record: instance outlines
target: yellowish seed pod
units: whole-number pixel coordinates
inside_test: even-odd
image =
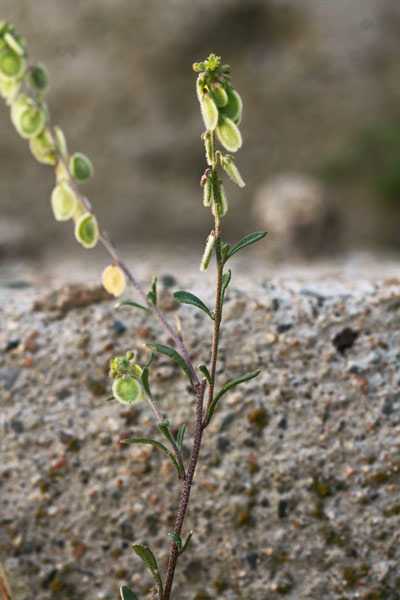
[[[235,152],[242,146],[242,139],[241,134],[238,128],[232,120],[225,116],[221,115],[218,124],[217,129],[217,135],[221,143],[228,151]]]
[[[20,108],[15,114],[15,120],[14,124],[18,132],[23,138],[28,139],[39,136],[45,128],[46,120],[45,114],[43,110],[36,106],[29,105]]]
[[[10,106],[16,99],[21,88],[22,80],[4,81],[0,79],[0,94],[4,99],[7,105]]]
[[[93,248],[97,243],[99,235],[98,227],[96,217],[90,213],[85,213],[76,221],[75,228],[75,237],[79,243],[80,243],[86,248]]]
[[[56,143],[57,151],[63,157],[65,161],[66,160],[68,156],[68,152],[66,140],[65,136],[62,130],[59,126],[54,126],[53,128],[53,132]]]
[[[78,205],[78,200],[74,191],[68,183],[62,182],[57,185],[54,189],[51,196],[51,203],[55,219],[58,221],[65,221],[73,218]]]
[[[54,145],[47,132],[43,131],[39,136],[34,137],[29,140],[30,149],[33,155],[39,162],[43,164],[56,165],[57,161]]]
[[[142,401],[144,397],[142,387],[139,381],[133,377],[129,375],[125,375],[115,380],[112,387],[112,391],[115,398],[121,402],[125,404],[133,404]]]
[[[204,123],[208,131],[213,131],[217,127],[219,114],[218,109],[214,101],[208,93],[204,93],[202,97],[200,102],[201,106],[201,110]]]
[[[126,285],[126,281],[125,276],[122,270],[117,266],[112,265],[105,268],[102,274],[102,282],[103,286],[108,293],[113,295],[116,297],[120,296],[124,292]]]

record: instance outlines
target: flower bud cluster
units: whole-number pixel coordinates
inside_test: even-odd
[[[242,102],[240,96],[231,83],[230,70],[229,64],[221,66],[221,58],[211,54],[207,60],[193,65],[194,71],[199,73],[196,83],[196,89],[201,109],[203,119],[207,132],[216,131],[219,141],[228,151],[235,152],[242,146],[242,138],[238,126],[241,120],[242,112]],[[205,138],[207,161],[209,153],[207,146],[209,139]]]

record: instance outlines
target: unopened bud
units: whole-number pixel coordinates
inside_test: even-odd
[[[200,267],[200,271],[204,272],[205,271],[207,270],[209,265],[215,241],[215,236],[214,232],[211,232],[207,239],[206,244],[201,263]]]

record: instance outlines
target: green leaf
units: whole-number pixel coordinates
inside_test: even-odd
[[[122,586],[120,589],[121,600],[139,600],[136,594],[129,588],[125,586]]]
[[[191,530],[188,535],[186,539],[184,544],[180,553],[181,554],[185,551],[188,546],[193,535],[193,531]]]
[[[153,553],[149,547],[143,544],[133,544],[132,547],[134,551],[145,563],[148,568],[152,574],[158,586],[159,590],[159,597],[162,598],[163,596],[163,586],[161,578],[159,573],[156,559]]]
[[[173,294],[175,299],[184,304],[189,304],[195,306],[200,309],[204,311],[211,319],[214,319],[214,316],[211,310],[206,306],[202,300],[201,300],[195,295],[190,292],[184,291],[178,291]]]
[[[155,305],[157,304],[157,277],[155,274],[152,279],[151,290],[148,292],[147,297],[150,302]]]
[[[152,352],[146,364],[145,363],[145,367],[149,367],[151,364],[153,360],[155,355],[154,354],[153,352]]]
[[[156,425],[166,438],[172,445],[174,444],[174,440],[169,430],[169,420],[165,420],[160,423]]]
[[[111,402],[111,401],[115,400],[115,397],[113,396],[108,397],[105,401],[107,402]]]
[[[151,313],[151,310],[148,308],[142,305],[132,301],[126,300],[124,300],[117,304],[116,307],[118,308],[122,306],[131,306],[142,309],[148,313]]]
[[[180,366],[187,376],[192,383],[192,377],[188,367],[180,354],[172,348],[168,346],[160,344],[148,344],[147,347],[155,350],[155,351],[165,355],[171,358]]]
[[[222,277],[221,286],[221,304],[223,304],[224,300],[225,292],[230,282],[231,278],[231,271],[230,269],[224,273]]]
[[[260,240],[266,236],[267,232],[263,231],[261,232],[257,232],[250,234],[246,236],[227,253],[226,260],[227,260],[237,252],[243,248],[256,242]]]
[[[199,367],[199,369],[205,377],[208,383],[211,383],[211,376],[207,367],[205,364],[201,364]]]
[[[177,534],[173,532],[169,532],[168,534],[174,541],[180,553],[182,552],[182,542],[181,537]]]
[[[252,372],[234,380],[232,380],[225,385],[218,393],[214,398],[210,405],[207,416],[207,422],[209,422],[213,414],[215,408],[220,398],[232,388],[242,383],[250,380],[254,378],[260,374],[260,370],[256,370],[258,371]]]
[[[184,424],[179,428],[177,436],[177,443],[179,451],[181,452],[182,450],[183,441],[186,427],[186,424]]]
[[[129,444],[147,444],[156,447],[166,454],[173,464],[180,478],[181,475],[178,464],[175,458],[171,452],[162,444],[158,441],[146,438],[134,438],[127,440],[120,440],[120,443]]]
[[[141,381],[144,389],[149,398],[152,399],[152,396],[148,381],[149,374],[149,370],[147,366],[146,365],[143,369],[141,376]]]

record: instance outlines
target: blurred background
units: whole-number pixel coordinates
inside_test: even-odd
[[[245,102],[241,129],[245,143],[235,158],[248,187],[241,191],[231,182],[225,183],[230,205],[225,227],[231,242],[253,230],[269,229],[269,240],[259,252],[270,261],[331,257],[359,251],[400,253],[400,3],[396,0],[245,0],[88,0],[84,2],[56,0],[1,0],[1,19],[10,20],[27,39],[31,61],[42,61],[50,71],[51,83],[48,99],[53,121],[65,130],[70,151],[81,151],[91,156],[97,173],[84,189],[101,222],[119,245],[146,248],[145,244],[199,253],[212,224],[209,210],[203,208],[199,181],[205,166],[201,135],[203,128],[194,88],[195,76],[191,64],[214,52],[231,65],[233,82]],[[4,264],[13,259],[58,260],[67,255],[83,257],[73,237],[72,225],[53,221],[49,200],[53,184],[53,169],[38,164],[31,156],[27,143],[16,134],[9,120],[9,109],[0,105],[0,258]]]

